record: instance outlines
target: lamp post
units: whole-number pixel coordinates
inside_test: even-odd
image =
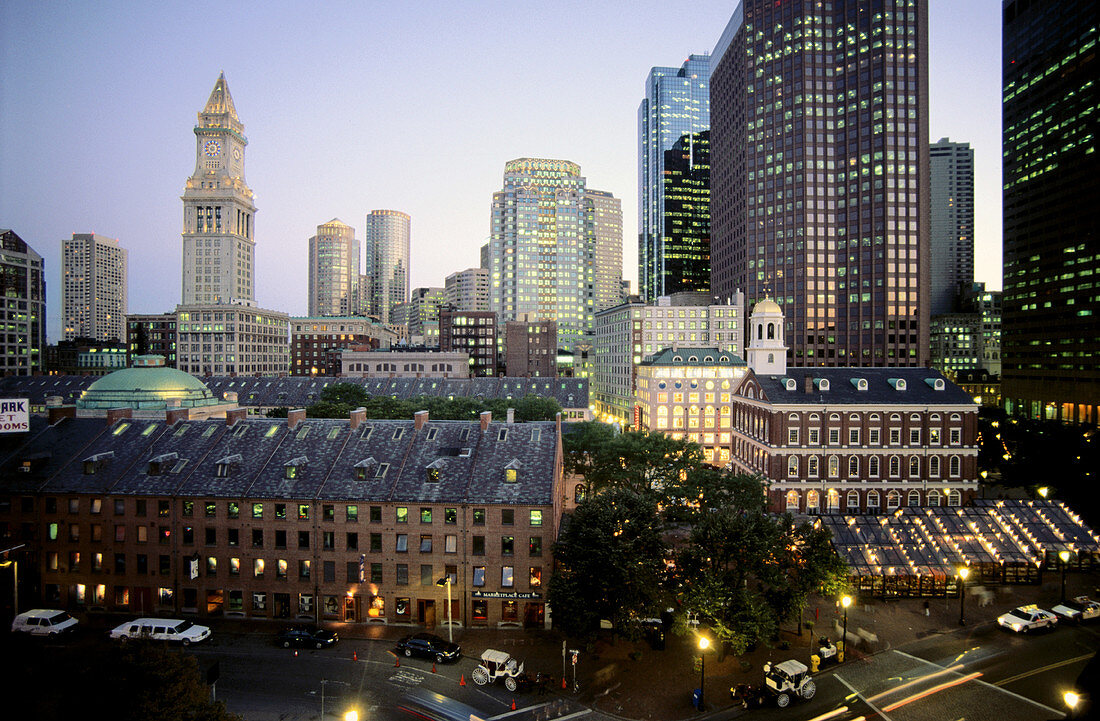
[[[451,600],[451,579],[449,573],[435,583],[439,586],[446,586],[447,594],[447,610],[448,638],[449,642],[453,643],[453,626],[451,614],[451,609],[452,605]]]
[[[959,579],[960,608],[959,623],[960,626],[965,625],[964,614],[965,586],[965,582],[969,575],[970,569],[966,566],[960,566],[957,572]]]
[[[709,639],[704,636],[700,636],[698,642],[698,646],[700,650],[700,682],[699,705],[699,711],[705,710],[704,693],[705,667],[705,650],[709,647],[710,643]]]
[[[844,595],[841,600],[841,604],[843,608],[843,628],[841,644],[838,661],[843,662],[846,650],[847,634],[847,611],[852,602],[852,598],[848,595]]]
[[[1059,552],[1058,556],[1061,562],[1061,603],[1066,603],[1066,573],[1068,562],[1072,557],[1072,553],[1068,550],[1063,550]]]
[[[1063,696],[1064,702],[1069,710],[1067,717],[1072,718],[1076,718],[1077,716],[1076,712],[1081,702],[1081,695],[1073,691],[1066,691]]]
[[[26,544],[20,544],[1,550],[0,554],[5,555],[11,554],[11,560],[4,562],[0,562],[0,567],[5,567],[12,564],[13,570],[13,615],[19,615],[18,588],[18,562],[14,556],[13,552],[25,547]]]

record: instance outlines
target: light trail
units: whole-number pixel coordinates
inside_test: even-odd
[[[882,709],[885,712],[893,710],[918,700],[955,686],[968,682],[981,676],[982,672],[974,672],[950,681],[932,687],[921,692],[907,697],[887,706]]]
[[[874,701],[883,697],[919,683],[947,673],[958,671],[964,667],[961,663],[953,666],[944,668],[939,671],[933,672],[892,688],[886,690],[868,698],[869,701]]]

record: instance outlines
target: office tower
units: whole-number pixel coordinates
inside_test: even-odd
[[[359,278],[360,252],[354,229],[336,218],[317,227],[317,234],[309,239],[308,307],[310,316],[351,316],[359,313]]]
[[[621,302],[622,258],[622,216],[621,201],[608,192],[588,189],[585,194],[585,230],[593,271],[593,308],[595,312],[617,305]]]
[[[440,311],[439,320],[439,347],[442,352],[460,351],[469,354],[469,374],[474,377],[496,377],[498,369],[498,337],[496,313],[486,310],[477,311],[473,310],[445,309]]]
[[[439,347],[439,330],[440,308],[444,303],[444,289],[439,287],[413,288],[409,300],[404,306],[404,322],[408,329],[408,335],[410,339],[417,338],[415,342],[428,346]]]
[[[953,381],[957,379],[963,371],[983,371],[989,376],[999,377],[1001,373],[1001,339],[1002,293],[998,291],[986,291],[984,283],[973,283],[960,297],[955,311],[932,316],[930,338],[931,366],[941,371]]]
[[[711,56],[711,249],[713,293],[723,297],[742,287],[751,305],[771,294],[784,310],[790,366],[924,366],[928,358],[928,180],[928,9],[925,0],[887,0],[874,6],[854,0],[834,0],[830,3],[775,3],[770,0],[742,0]]]
[[[372,210],[367,216],[364,243],[365,274],[369,287],[361,290],[366,298],[366,313],[377,317],[384,323],[391,322],[390,314],[395,305],[409,300],[410,288],[409,264],[410,254],[410,216],[398,210]]]
[[[956,311],[962,294],[968,291],[974,281],[974,154],[968,143],[956,143],[944,138],[930,145],[930,248],[929,259],[931,280],[930,295],[930,314],[934,316]]]
[[[1100,295],[1095,288],[1100,271],[1097,230],[1100,225],[1100,165],[1096,149],[1096,109],[1100,101],[1096,47],[1100,12],[1095,3],[1077,0],[1052,3],[1016,1],[1003,3],[1003,157],[1004,267],[1002,379],[1005,408],[1010,413],[1036,418],[1052,418],[1095,425],[1100,423]]]
[[[692,54],[680,68],[653,67],[646,81],[646,94],[638,110],[639,156],[639,293],[648,300],[680,291],[707,291],[710,287],[710,170],[709,151],[710,97],[709,92],[710,56]]]
[[[603,297],[609,276],[617,286],[622,261],[597,273],[597,256],[621,258],[621,211],[617,200],[603,191],[589,191],[579,165],[565,160],[522,158],[506,162],[502,191],[493,193],[488,257],[490,274],[490,308],[498,313],[501,323],[526,317],[556,321],[559,348],[570,350],[590,344],[598,293]]]
[[[196,163],[194,173],[187,181],[183,197],[184,209],[182,284],[182,301],[183,305],[245,301],[254,301],[254,215],[253,194],[244,181],[246,139],[223,72],[216,83],[194,129],[196,140]]]
[[[128,251],[120,246],[118,240],[92,234],[73,234],[72,239],[62,239],[62,286],[63,340],[85,338],[100,341],[124,341],[126,337]]]
[[[445,304],[457,310],[478,311],[489,311],[489,271],[485,268],[470,268],[465,270],[452,273],[445,278],[444,299]]]
[[[0,321],[8,331],[0,343],[0,375],[32,375],[43,370],[46,339],[46,287],[43,258],[11,229],[0,229],[0,287]]]

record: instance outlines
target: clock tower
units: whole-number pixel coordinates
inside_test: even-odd
[[[194,129],[196,140],[196,162],[193,174],[187,181],[182,199],[184,204],[182,282],[182,304],[224,304],[234,302],[254,303],[254,215],[253,194],[244,180],[244,155],[247,142],[223,72],[216,83]]]

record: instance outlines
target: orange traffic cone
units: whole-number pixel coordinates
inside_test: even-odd
[[[516,709],[516,703],[514,698],[513,698],[511,703],[510,710],[515,711]]]
[[[432,667],[432,672],[433,674],[437,672],[436,669],[436,665],[434,661]]]
[[[465,686],[467,685],[465,681],[464,674],[462,674],[460,678],[459,686]]]
[[[357,661],[357,651],[353,650],[353,661]]]
[[[564,690],[567,689],[567,684],[566,679],[563,675],[561,688]]]
[[[400,667],[400,661],[398,656],[396,654],[395,656],[395,667]]]

